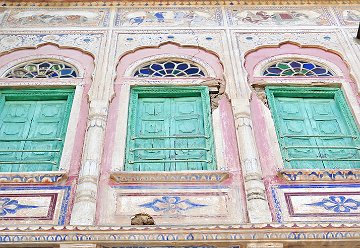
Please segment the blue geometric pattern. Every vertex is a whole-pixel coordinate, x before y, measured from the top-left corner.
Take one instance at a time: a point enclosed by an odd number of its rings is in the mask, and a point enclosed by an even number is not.
[[[357,210],[360,206],[360,202],[350,198],[346,198],[345,196],[331,196],[328,198],[324,198],[322,201],[309,204],[305,204],[307,205],[318,206],[322,207],[327,210],[336,212],[337,213],[349,213],[353,210]]]
[[[155,199],[151,202],[140,205],[139,206],[141,207],[150,208],[154,210],[156,212],[161,212],[173,214],[180,213],[194,208],[203,207],[207,206],[208,205],[194,203],[192,202],[188,199],[182,200],[181,197],[177,196],[163,196],[163,197],[159,199]]]
[[[9,198],[0,198],[0,216],[4,216],[8,214],[15,214],[18,210],[22,209],[31,208],[37,208],[41,206],[24,205],[20,204],[19,204],[18,200],[13,200]]]

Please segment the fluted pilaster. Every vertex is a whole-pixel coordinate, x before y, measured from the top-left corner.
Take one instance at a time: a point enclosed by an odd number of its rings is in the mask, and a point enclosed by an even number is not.
[[[250,118],[250,107],[248,99],[232,99],[232,104],[234,113],[236,129],[237,129],[237,138],[240,154],[243,175],[244,179],[247,203],[248,213],[249,219],[251,223],[259,223],[272,222],[271,214],[265,193],[265,187],[263,182],[261,169],[258,158],[258,154],[256,146],[255,139],[252,127],[252,122]]]

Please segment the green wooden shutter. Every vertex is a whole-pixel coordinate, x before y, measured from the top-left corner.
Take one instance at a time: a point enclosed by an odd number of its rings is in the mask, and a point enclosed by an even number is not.
[[[295,168],[340,168],[344,169],[351,168],[360,168],[359,140],[358,142],[359,132],[344,99],[340,89],[298,88],[286,88],[268,87],[267,93],[271,110],[275,123],[281,149],[284,159],[286,167]]]
[[[49,171],[58,169],[62,151],[73,95],[72,90],[27,90],[25,91],[3,91],[1,95],[0,116],[0,171],[6,172]]]
[[[4,96],[3,97],[3,101],[2,110],[0,116],[0,140],[1,138],[0,147],[1,151],[0,154],[0,158],[2,162],[1,167],[1,172],[14,172],[21,171],[22,152],[21,152],[24,148],[25,142],[31,125],[31,121],[35,110],[34,102],[30,101],[5,101]]]
[[[145,171],[163,171],[186,170],[204,170],[213,168],[214,160],[212,145],[211,125],[208,112],[209,99],[207,89],[203,87],[175,88],[151,87],[139,87],[132,89],[129,117],[129,129],[127,139],[126,170]]]
[[[359,154],[356,140],[352,138],[352,134],[344,116],[341,112],[341,110],[335,99],[323,99],[319,98],[315,99],[308,98],[304,100],[306,109],[313,126],[314,132],[318,136],[316,140],[320,153],[320,157],[322,160],[325,168],[341,168],[343,169],[359,167]]]
[[[22,160],[27,161],[38,161],[40,163],[26,165],[21,168],[21,171],[50,171],[58,168],[62,146],[62,141],[59,139],[63,138],[61,133],[65,115],[66,100],[51,101],[37,101],[35,104],[35,110],[27,137],[30,140],[25,142],[25,150],[31,150],[35,152],[26,152],[22,154]],[[45,161],[47,162],[42,163],[39,161]]]
[[[323,165],[321,161],[307,160],[307,158],[319,158],[319,151],[314,137],[312,137],[313,133],[311,123],[303,106],[303,98],[297,98],[277,97],[275,100],[275,107],[279,124],[279,138],[282,144],[281,148],[285,157],[284,159],[286,164],[291,164],[291,168],[323,168]]]

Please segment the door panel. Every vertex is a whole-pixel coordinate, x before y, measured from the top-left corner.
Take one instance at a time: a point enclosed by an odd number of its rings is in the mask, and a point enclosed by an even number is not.
[[[321,157],[315,139],[312,135],[314,134],[312,127],[307,115],[306,110],[303,106],[304,103],[302,98],[277,97],[275,102],[278,115],[280,137],[283,141],[282,147],[285,161],[286,164],[290,164],[292,168],[323,168],[322,162],[317,160]]]
[[[62,146],[63,141],[58,138],[62,138],[63,124],[65,120],[65,114],[66,100],[58,100],[54,101],[37,101],[35,104],[35,111],[31,123],[30,129],[27,138],[31,139],[35,139],[35,141],[25,141],[25,150],[32,150],[35,152],[27,152],[22,154],[22,160],[33,161],[40,161],[36,164],[25,165],[20,169],[23,171],[50,171],[58,168]],[[41,163],[41,161],[49,161],[46,163]]]
[[[34,113],[35,107],[35,101],[6,101],[3,106],[1,110],[0,119],[0,139],[3,141],[0,141],[0,148],[2,151],[1,153],[0,151],[1,161],[8,162],[14,162],[15,163],[3,164],[1,166],[1,172],[16,172],[20,171],[21,164],[17,162],[22,161],[22,152],[20,152],[24,149],[25,139],[26,139],[31,125],[31,121]],[[11,141],[4,141],[6,140],[13,140]]]
[[[356,143],[351,134],[352,133],[345,120],[344,116],[341,112],[339,107],[337,104],[335,99],[319,99],[305,99],[307,112],[316,127],[316,133],[320,136],[317,140],[321,156],[325,168],[342,168],[344,169],[359,166],[359,162],[355,161],[349,161],[352,159],[359,159],[359,153],[356,147]]]

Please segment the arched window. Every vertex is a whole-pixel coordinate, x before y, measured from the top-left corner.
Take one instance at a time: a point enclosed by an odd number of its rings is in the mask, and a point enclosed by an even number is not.
[[[283,60],[272,64],[266,68],[263,72],[263,76],[274,76],[297,77],[322,77],[333,76],[333,73],[326,67],[313,62],[308,61],[296,60]]]
[[[80,102],[82,88],[80,84],[89,79],[89,74],[84,70],[89,69],[92,59],[89,55],[81,57],[84,53],[70,49],[60,49],[51,45],[46,45],[36,49],[18,50],[10,54],[3,55],[0,60],[0,81],[11,87],[0,88],[0,172],[10,172],[14,173],[21,172],[60,171],[58,175],[63,175],[62,173],[70,168],[71,164],[73,145],[76,139],[66,135],[67,131],[75,132],[78,115],[78,107],[73,108],[73,101]],[[27,85],[27,88],[19,88],[19,80],[11,79],[21,79],[20,85]],[[72,79],[68,81],[58,80],[63,78]],[[78,60],[73,58],[82,57]],[[10,86],[17,86],[15,89]],[[67,87],[57,87],[59,85]],[[38,88],[41,83],[42,87]],[[43,81],[40,79],[48,79]]]
[[[184,60],[167,58],[169,59],[164,59],[147,62],[137,69],[136,70],[133,75],[135,77],[204,77],[205,75],[204,70],[198,65],[193,62]]]
[[[78,76],[78,72],[76,68],[72,65],[63,61],[51,59],[41,59],[28,61],[17,65],[7,71],[3,77],[8,78],[75,78]]]
[[[349,89],[350,79],[348,69],[342,58],[336,54],[317,48],[306,48],[291,44],[283,44],[278,47],[262,48],[246,56],[245,66],[249,74],[249,80],[260,98],[268,105],[273,119],[279,146],[284,165],[284,170],[288,172],[287,168],[293,170],[312,169],[347,169],[360,168],[360,152],[358,148],[359,144],[360,131],[346,99],[353,94]],[[345,87],[334,88],[334,82],[338,82]]]

